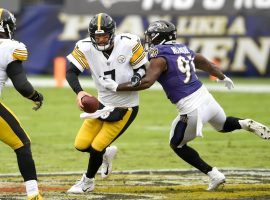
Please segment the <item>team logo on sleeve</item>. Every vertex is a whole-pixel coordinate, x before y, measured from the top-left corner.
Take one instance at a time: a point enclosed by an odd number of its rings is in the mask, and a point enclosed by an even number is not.
[[[121,64],[122,64],[126,61],[126,57],[124,55],[120,55],[119,57],[118,55],[117,61]]]
[[[152,48],[150,48],[148,54],[149,52],[149,56],[152,58],[157,56],[158,54],[158,49],[154,47]]]

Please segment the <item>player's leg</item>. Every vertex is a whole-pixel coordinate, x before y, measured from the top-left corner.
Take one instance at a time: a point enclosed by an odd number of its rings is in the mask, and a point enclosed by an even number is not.
[[[116,122],[103,122],[99,120],[102,125],[100,129],[100,125],[97,134],[96,132],[95,136],[91,142],[90,147],[86,148],[86,144],[79,146],[83,147],[82,146],[90,152],[90,156],[88,164],[87,172],[83,176],[79,182],[78,182],[68,190],[68,193],[79,193],[90,192],[94,190],[94,179],[97,172],[102,163],[103,159],[103,155],[106,148],[118,137],[122,134],[135,118],[136,115],[139,108],[135,107],[134,109],[131,109],[124,115],[123,119]],[[81,152],[84,149],[80,148]],[[78,149],[78,145],[75,147]]]
[[[196,130],[198,117],[197,116],[197,111],[195,111],[187,115],[185,115],[177,116],[173,122],[171,131],[170,144],[171,147],[176,154],[186,162],[206,174],[213,169],[212,168],[212,167],[202,160],[197,151],[187,145],[187,142],[191,141],[196,138]]]
[[[101,174],[102,178],[107,178],[110,174],[112,171],[112,162],[117,152],[117,147],[113,146],[108,147],[110,144],[120,136],[121,136],[134,120],[138,112],[138,107],[134,107],[128,109],[121,118],[120,120],[112,122],[104,122],[103,128],[102,129],[97,136],[93,142],[92,147],[98,151],[103,150],[106,148],[106,151],[103,157],[103,161],[101,169]],[[96,171],[89,166],[89,174],[90,172],[91,171]]]
[[[80,151],[85,152],[89,152],[89,154],[91,149],[90,149],[92,142],[101,129],[103,124],[104,123],[97,119],[85,119],[83,123],[76,136],[74,144],[75,148]]]
[[[38,188],[36,170],[34,160],[33,161],[30,145],[30,140],[28,136],[22,127],[15,115],[6,107],[0,102],[0,128],[1,126],[0,135],[0,140],[7,144],[9,146],[15,151],[17,158],[18,166],[25,183],[28,199],[34,197],[39,200],[43,198],[40,196]]]
[[[270,129],[266,126],[252,119],[242,119],[234,117],[227,117],[221,132],[230,132],[239,129],[243,129],[247,131],[251,132],[263,139],[270,139]]]
[[[219,104],[214,100],[211,102],[213,102],[211,108],[216,110],[216,114],[209,122],[215,129],[221,132],[231,132],[238,129],[243,129],[251,132],[264,139],[270,139],[270,129],[266,126],[252,119],[242,119],[235,117],[230,117],[232,116],[226,117],[226,116],[223,110]]]
[[[103,159],[101,167],[101,175],[102,179],[104,179],[108,178],[112,171],[112,163],[114,159],[116,156],[118,149],[115,145],[112,145],[107,147],[105,152],[103,156]]]
[[[97,119],[86,119],[78,132],[75,141],[75,148],[80,151],[90,153],[89,157],[94,157],[96,156],[95,152],[91,147],[92,142],[101,129],[103,124],[104,123]],[[84,173],[81,179],[75,184],[66,192],[71,193],[78,193],[89,192],[93,190],[94,190],[94,179],[92,178],[86,177],[86,174]],[[100,152],[101,156],[101,157],[104,152]]]
[[[196,138],[197,134],[201,132],[201,130],[197,130],[202,128],[201,124],[206,121],[211,117],[211,113],[206,113],[202,116],[198,116],[200,115],[198,109],[187,115],[183,116],[178,116],[174,121],[172,125],[171,134],[170,145],[174,152],[181,158],[188,163],[202,172],[208,175],[210,179],[208,190],[212,190],[217,188],[221,184],[225,182],[225,176],[214,167],[211,166],[202,159],[199,154],[196,150],[188,146],[186,143]]]

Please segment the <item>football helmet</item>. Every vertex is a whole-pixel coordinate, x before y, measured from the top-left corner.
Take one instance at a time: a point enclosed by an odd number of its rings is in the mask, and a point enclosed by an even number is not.
[[[175,25],[170,22],[169,22],[162,20],[158,20],[160,21],[157,21],[150,23],[146,31],[145,32],[145,47],[147,51],[148,47],[153,47],[154,45],[163,44],[168,41],[175,40],[176,40],[176,36],[177,32]]]
[[[98,50],[101,51],[107,50],[113,43],[114,41],[116,24],[115,22],[108,14],[104,13],[99,13],[92,18],[89,24],[89,32],[90,38],[94,47]],[[108,43],[101,45],[96,42],[95,36],[98,35],[106,34],[107,32],[109,35]]]
[[[6,33],[7,36],[11,39],[13,38],[14,32],[16,29],[16,20],[13,14],[7,10],[2,8],[0,8],[0,32],[2,32]]]

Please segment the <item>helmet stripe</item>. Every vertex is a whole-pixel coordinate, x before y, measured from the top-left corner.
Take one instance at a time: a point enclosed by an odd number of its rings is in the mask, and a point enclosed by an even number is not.
[[[1,8],[0,9],[0,19],[1,21],[3,10],[5,9]]]
[[[98,31],[101,30],[101,23],[102,13],[101,13],[99,14],[98,15],[97,28]]]

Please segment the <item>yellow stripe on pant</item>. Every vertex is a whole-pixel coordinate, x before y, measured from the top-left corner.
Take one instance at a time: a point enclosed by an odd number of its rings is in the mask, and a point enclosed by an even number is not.
[[[136,116],[133,116],[137,114],[137,110],[135,111],[131,108],[130,107],[124,116],[123,119],[115,122],[105,122],[98,119],[86,119],[83,124],[78,133],[75,140],[75,148],[81,151],[88,149],[91,146],[96,150],[101,152],[102,151],[108,146],[119,136],[123,133],[123,130],[129,126],[135,117]]]
[[[12,111],[2,103],[0,103],[0,140],[2,141],[9,146],[14,150],[15,150],[23,146],[27,143],[30,143],[30,140],[28,136],[21,126],[19,121],[18,120],[18,119]]]

